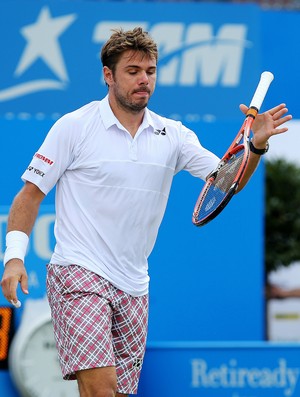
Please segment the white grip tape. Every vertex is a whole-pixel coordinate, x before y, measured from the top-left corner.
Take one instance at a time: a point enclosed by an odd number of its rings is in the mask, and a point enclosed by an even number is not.
[[[270,85],[274,78],[274,76],[271,72],[267,71],[266,71],[261,74],[261,76],[260,80],[250,104],[250,107],[254,107],[259,111],[262,104],[266,95]]]

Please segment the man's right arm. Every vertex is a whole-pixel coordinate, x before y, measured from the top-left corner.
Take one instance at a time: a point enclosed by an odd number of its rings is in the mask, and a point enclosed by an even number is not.
[[[37,217],[40,205],[45,195],[37,186],[27,181],[24,186],[14,199],[9,214],[8,220],[7,233],[17,231],[29,237]],[[1,283],[3,294],[9,302],[17,302],[18,300],[16,291],[19,282],[23,293],[28,294],[28,279],[26,270],[24,266],[23,260],[13,257],[7,261]],[[15,247],[11,247],[12,251]]]

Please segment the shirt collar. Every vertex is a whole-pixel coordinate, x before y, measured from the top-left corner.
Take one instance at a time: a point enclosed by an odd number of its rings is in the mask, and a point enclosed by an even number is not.
[[[124,130],[124,128],[114,114],[110,106],[108,98],[108,95],[100,101],[99,107],[102,120],[104,125],[106,129],[108,129],[112,126],[115,125],[119,128]],[[145,111],[143,121],[140,127],[139,126],[139,131],[141,131],[151,126],[154,130],[154,123],[150,112],[148,108],[145,108]]]

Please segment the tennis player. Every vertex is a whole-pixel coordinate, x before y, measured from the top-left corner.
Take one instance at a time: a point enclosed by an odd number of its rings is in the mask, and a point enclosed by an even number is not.
[[[9,215],[6,242],[7,246],[4,259],[5,269],[1,283],[4,296],[9,302],[18,303],[16,291],[19,282],[23,293],[28,294],[28,280],[24,262],[28,239],[35,222],[41,202],[51,189],[56,185],[56,214],[55,233],[56,243],[51,262],[47,267],[47,289],[63,379],[77,380],[81,397],[118,397],[136,393],[145,350],[148,315],[148,258],[153,248],[165,210],[174,174],[186,169],[194,176],[204,180],[218,163],[219,158],[201,145],[195,133],[180,123],[160,116],[147,108],[148,102],[155,89],[158,53],[156,44],[146,32],[138,27],[131,31],[115,30],[101,50],[104,77],[109,92],[104,99],[92,102],[64,116],[55,123],[22,176],[24,185],[13,201]],[[271,135],[286,132],[286,127],[278,128],[291,118],[285,105],[281,104],[257,117],[255,122],[253,144],[258,153],[252,153],[250,169],[243,181],[244,186],[257,165]],[[243,104],[241,108],[245,114],[247,107]]]

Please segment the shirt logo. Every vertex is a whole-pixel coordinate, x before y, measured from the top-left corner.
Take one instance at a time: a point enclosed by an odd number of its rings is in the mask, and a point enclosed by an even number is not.
[[[50,159],[39,153],[35,153],[34,157],[35,157],[50,165],[51,166],[52,166],[54,162],[52,162],[54,161]]]
[[[166,135],[166,129],[165,127],[162,129],[155,129],[154,132],[156,135]]]
[[[45,174],[44,172],[32,166],[28,166],[27,170],[36,174],[42,177],[43,178]]]

